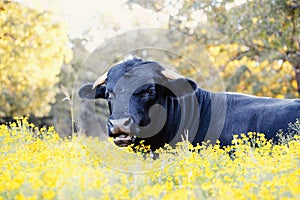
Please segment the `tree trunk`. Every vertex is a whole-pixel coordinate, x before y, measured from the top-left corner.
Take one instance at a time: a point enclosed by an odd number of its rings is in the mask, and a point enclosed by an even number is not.
[[[296,75],[297,86],[297,90],[300,97],[300,62],[296,62],[298,63],[295,63],[294,67]]]

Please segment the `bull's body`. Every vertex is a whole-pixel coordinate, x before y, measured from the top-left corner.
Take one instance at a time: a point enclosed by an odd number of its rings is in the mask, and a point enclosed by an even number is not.
[[[298,118],[300,118],[300,100],[282,99],[269,98],[261,97],[250,96],[241,94],[236,94],[230,93],[226,94],[227,98],[227,107],[225,121],[222,133],[219,139],[222,145],[230,145],[232,138],[232,134],[238,134],[252,132],[257,132],[264,133],[267,139],[273,139],[275,142],[278,139],[276,135],[280,129],[287,132],[288,124],[294,122]],[[212,95],[218,95],[217,93]]]
[[[280,129],[287,130],[289,122],[293,122],[300,117],[300,100],[288,100],[258,97],[233,93],[213,93],[199,88],[194,81],[188,79],[175,77],[174,73],[165,73],[166,70],[157,63],[138,59],[134,59],[115,66],[105,76],[98,79],[94,85],[90,84],[84,85],[79,92],[79,96],[83,98],[107,98],[111,115],[108,121],[108,132],[110,136],[115,138],[115,143],[119,146],[126,146],[132,143],[139,143],[142,139],[154,149],[164,146],[165,143],[175,144],[181,140],[181,136],[185,130],[189,131],[189,139],[191,143],[195,145],[206,140],[214,141],[219,139],[222,146],[226,145],[230,145],[234,134],[238,134],[252,132],[260,132],[265,134],[268,139],[278,140],[276,135]],[[155,105],[160,105],[159,109],[152,109]]]

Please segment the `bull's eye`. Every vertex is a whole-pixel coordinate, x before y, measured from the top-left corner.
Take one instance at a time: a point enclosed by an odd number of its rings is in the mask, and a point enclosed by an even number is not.
[[[141,90],[136,91],[133,95],[136,96],[144,97],[153,96],[155,93],[155,88],[153,87],[148,87],[147,89]]]
[[[154,92],[152,88],[148,88],[145,93],[150,94],[148,95],[152,95]]]
[[[141,96],[145,96],[144,97],[148,96],[152,96],[154,93],[154,89],[151,87],[141,92]]]

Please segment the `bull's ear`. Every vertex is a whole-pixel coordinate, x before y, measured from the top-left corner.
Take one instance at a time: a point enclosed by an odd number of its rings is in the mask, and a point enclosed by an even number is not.
[[[198,86],[197,85],[193,80],[185,78],[177,78],[179,79],[169,80],[168,81],[168,89],[177,96],[182,96],[187,95],[192,93],[196,90]]]
[[[101,85],[97,86],[94,90],[93,88],[93,84],[85,84],[79,89],[78,94],[80,98],[88,99],[92,99],[105,98],[106,87]]]

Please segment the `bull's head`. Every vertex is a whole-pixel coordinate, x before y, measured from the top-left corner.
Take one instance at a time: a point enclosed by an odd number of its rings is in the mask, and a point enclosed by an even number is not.
[[[166,136],[161,135],[166,126],[168,120],[168,113],[167,109],[172,109],[172,106],[167,106],[166,99],[183,95],[191,87],[193,91],[197,86],[193,81],[184,78],[171,70],[164,68],[156,62],[140,60],[136,58],[125,62],[113,67],[106,73],[101,76],[92,84],[87,84],[82,86],[79,91],[79,96],[82,98],[92,99],[103,98],[107,100],[110,112],[110,116],[107,122],[108,131],[108,135],[114,138],[114,141],[117,146],[123,147],[143,139],[151,144],[156,140],[161,140],[160,142],[167,142]],[[182,86],[188,82],[188,86]]]

